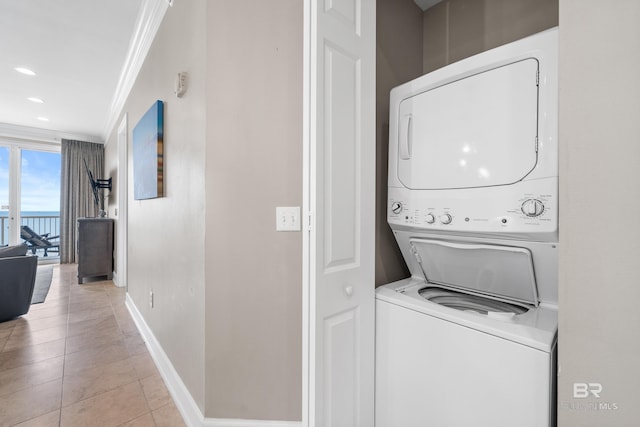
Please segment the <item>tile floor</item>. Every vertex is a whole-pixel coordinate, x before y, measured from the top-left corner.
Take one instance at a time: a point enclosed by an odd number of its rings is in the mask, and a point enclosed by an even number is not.
[[[76,265],[55,265],[50,291],[44,303],[32,305],[28,314],[10,321],[0,323],[0,426],[40,427],[61,426],[65,427],[80,426],[134,426],[138,427],[157,426],[185,426],[168,392],[124,303],[125,295],[124,289],[115,287],[111,281],[101,281],[77,285]]]

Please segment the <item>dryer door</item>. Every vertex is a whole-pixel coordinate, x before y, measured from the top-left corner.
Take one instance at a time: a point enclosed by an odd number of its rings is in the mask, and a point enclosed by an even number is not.
[[[530,58],[471,75],[435,87],[404,100],[400,104],[398,127],[398,179],[409,189],[446,189],[484,187],[511,184],[521,180],[534,169],[537,161],[538,87],[538,60]]]

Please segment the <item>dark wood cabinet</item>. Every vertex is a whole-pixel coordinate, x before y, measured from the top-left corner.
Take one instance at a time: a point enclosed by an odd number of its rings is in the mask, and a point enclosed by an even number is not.
[[[78,223],[77,246],[78,278],[78,283],[81,284],[85,278],[93,278],[104,277],[108,280],[112,279],[113,273],[113,254],[114,248],[113,243],[114,227],[114,223],[113,219],[107,218],[79,218]]]

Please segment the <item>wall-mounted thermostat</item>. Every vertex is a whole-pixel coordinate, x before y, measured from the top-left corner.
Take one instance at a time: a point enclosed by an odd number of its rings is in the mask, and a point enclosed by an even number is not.
[[[178,72],[175,81],[174,93],[175,93],[178,98],[182,97],[186,91],[186,85],[187,73],[185,72]]]

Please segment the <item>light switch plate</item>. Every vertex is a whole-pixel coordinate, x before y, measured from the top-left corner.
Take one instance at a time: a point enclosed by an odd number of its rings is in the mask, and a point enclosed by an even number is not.
[[[301,231],[300,212],[300,207],[276,207],[276,231]]]

